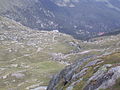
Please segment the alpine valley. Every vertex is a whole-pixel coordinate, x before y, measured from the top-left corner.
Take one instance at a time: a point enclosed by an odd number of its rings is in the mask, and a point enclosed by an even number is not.
[[[120,90],[120,5],[120,0],[0,0],[0,90]]]
[[[108,33],[112,31],[116,30],[120,28],[120,4],[120,0],[0,0],[0,15],[2,15],[21,23],[22,24],[29,27],[33,29],[42,30],[48,30],[48,31],[52,30],[56,30],[56,29],[63,33],[69,34],[73,36],[78,39],[87,39],[92,37],[97,36],[102,33]]]

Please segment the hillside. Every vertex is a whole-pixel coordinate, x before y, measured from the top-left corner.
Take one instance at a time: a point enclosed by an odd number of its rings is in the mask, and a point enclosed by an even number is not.
[[[120,88],[120,84],[119,86],[120,80],[120,64],[119,58],[120,60],[120,53],[118,52],[116,52],[108,55],[104,55],[96,57],[82,59],[71,65],[62,70],[60,73],[54,76],[49,85],[47,90],[119,90]]]
[[[26,90],[26,89],[31,90],[46,90],[48,84],[49,84],[48,89],[49,90],[59,90],[62,88],[66,90],[94,90],[94,89],[103,87],[107,89],[108,88],[109,89],[109,85],[113,86],[111,90],[119,90],[119,68],[120,44],[120,34],[108,35],[91,39],[88,41],[83,41],[74,39],[73,37],[62,33],[56,30],[50,31],[37,30],[33,30],[29,28],[24,26],[17,22],[8,18],[0,16],[0,82],[0,90],[5,90],[9,88],[9,89]],[[51,76],[55,75],[53,78]],[[53,79],[49,82],[49,81],[50,79]],[[113,83],[110,82],[111,79]],[[100,74],[100,76],[97,75]]]
[[[119,90],[120,86],[119,87],[120,69],[119,61],[120,57],[120,34],[116,34],[108,33],[111,35],[108,35],[91,39],[88,41],[83,41],[74,39],[72,36],[61,33],[59,31],[55,30],[49,31],[37,30],[33,30],[13,20],[0,16],[0,82],[0,90],[12,89],[23,90],[46,90],[46,88],[49,90],[62,90],[60,89],[67,90],[93,90],[98,89],[96,90],[102,89],[109,90],[111,87],[111,90]]]
[[[119,90],[120,88],[120,84],[119,86],[120,80],[120,34],[117,35],[105,36],[92,39],[89,42],[85,41],[81,44],[84,46],[84,52],[81,53],[85,55],[87,55],[82,58],[77,59],[74,63],[66,67],[62,71],[55,75],[54,76],[50,82],[48,87],[47,90]]]
[[[120,90],[120,0],[0,0],[0,90]]]
[[[21,23],[24,25],[29,27],[33,29],[42,30],[48,30],[48,31],[52,30],[56,30],[56,29],[63,33],[69,34],[73,36],[78,39],[84,39],[84,40],[97,35],[102,32],[107,33],[115,30],[120,28],[120,19],[119,21],[120,15],[120,9],[119,4],[120,6],[120,1],[118,0],[1,0],[0,3],[0,15],[5,16],[16,21]]]
[[[37,87],[44,88],[48,85],[48,83],[52,76],[53,75],[60,71],[62,69],[67,65],[70,64],[66,62],[61,58],[61,55],[68,54],[78,51],[79,51],[79,46],[77,40],[76,40],[71,36],[64,34],[54,30],[55,31],[43,31],[33,30],[22,25],[21,24],[7,18],[0,16],[0,90],[9,90],[7,89],[15,90],[20,90],[33,89]]]

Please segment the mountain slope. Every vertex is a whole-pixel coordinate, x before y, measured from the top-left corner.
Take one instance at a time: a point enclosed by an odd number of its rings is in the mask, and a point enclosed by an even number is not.
[[[104,87],[109,89],[109,85],[116,85],[111,88],[118,90],[119,90],[119,86],[117,87],[119,83],[119,63],[120,39],[120,35],[106,36],[95,38],[92,39],[88,41],[84,41],[76,40],[71,36],[64,34],[61,33],[56,30],[50,31],[43,31],[33,30],[22,25],[21,24],[9,19],[4,17],[0,17],[0,73],[0,89],[5,90],[9,88],[10,89],[46,89],[49,81],[52,77],[55,74],[62,70],[59,74],[55,75],[51,81],[48,87],[48,90],[52,90],[57,88],[59,90],[60,88],[67,89],[79,90],[81,89],[88,90],[88,89],[92,90],[103,87],[105,83],[109,84]],[[116,81],[117,79],[117,83],[110,83],[110,79]],[[102,74],[98,77],[97,77],[100,72]]]
[[[84,50],[83,54],[88,56],[86,56],[82,58],[80,58],[72,64],[66,67],[62,71],[55,75],[54,76],[50,82],[48,87],[47,90],[119,90],[120,88],[120,84],[119,86],[120,80],[120,33],[119,35],[107,36],[96,38],[93,39],[88,42],[83,42],[85,52]],[[94,52],[95,51],[97,52]],[[94,54],[91,54],[92,53]]]
[[[70,66],[69,66],[64,69],[58,74],[54,76],[49,85],[47,90],[79,90],[119,90],[120,88],[119,84],[120,82],[120,64],[119,66],[120,60],[119,62],[120,56],[119,58],[120,54],[119,52],[117,52],[109,55],[99,56],[98,58],[94,57],[95,58],[90,58],[82,59],[78,61]]]
[[[43,30],[53,30],[57,29],[61,32],[69,34],[79,39],[83,39],[91,37],[94,37],[94,35],[98,35],[101,32],[107,32],[112,31],[119,28],[120,22],[119,17],[120,19],[120,6],[119,8],[120,1],[118,0],[94,0],[33,0],[1,0],[0,3],[0,15],[6,16],[19,22],[26,26],[36,29]]]
[[[13,89],[21,90],[29,89],[33,89],[37,87],[44,88],[48,85],[48,81],[50,80],[51,76],[59,71],[69,64],[65,62],[64,61],[61,57],[58,61],[54,58],[58,58],[61,56],[59,55],[71,53],[77,51],[79,51],[79,46],[76,40],[72,37],[68,35],[60,33],[61,32],[56,31],[52,31],[48,32],[49,31],[43,31],[33,30],[22,25],[14,21],[7,18],[3,17],[0,16],[0,90]]]

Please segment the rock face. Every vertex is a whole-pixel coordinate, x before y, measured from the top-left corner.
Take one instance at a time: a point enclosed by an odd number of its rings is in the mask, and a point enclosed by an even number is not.
[[[74,64],[71,65],[67,67],[58,74],[54,76],[52,80],[51,80],[47,89],[48,90],[95,90],[106,89],[111,87],[112,88],[113,86],[113,89],[111,90],[114,90],[114,87],[116,87],[117,83],[120,83],[120,81],[116,82],[118,79],[119,81],[120,75],[120,68],[119,64],[111,63],[113,64],[106,64],[105,65],[106,61],[102,60],[100,60],[105,62],[99,63],[99,62],[95,64],[88,65],[87,63],[90,62],[88,63],[92,63],[94,62],[89,59],[92,59],[93,57],[90,58],[85,60],[80,60]],[[86,67],[82,67],[85,65],[86,63]],[[96,62],[98,60],[93,61]],[[118,55],[117,57],[119,57]],[[120,88],[119,86],[118,88]]]
[[[61,79],[63,83],[63,87],[64,86],[73,80],[75,80],[80,77],[84,75],[83,73],[86,73],[84,72],[88,69],[87,68],[83,70],[78,74],[75,74],[76,70],[80,68],[81,66],[82,68],[83,63],[88,60],[88,58],[86,59],[81,60],[76,63],[72,65],[67,67],[63,70],[57,75],[54,76],[52,80],[51,80],[47,90],[56,90],[56,86],[60,83]],[[61,87],[60,87],[61,89],[63,88]]]
[[[99,71],[95,73],[95,76],[94,74],[90,79],[89,82],[85,87],[84,90],[94,90],[105,89],[111,87],[116,84],[116,80],[120,78],[120,66],[117,66],[112,68],[108,71],[104,71],[106,72],[102,73]],[[100,73],[100,75],[96,74],[96,73],[100,72],[98,73]]]
[[[11,0],[13,1],[7,0],[1,0],[0,3],[0,15],[2,15],[10,18],[16,20],[16,21],[21,23],[26,26],[30,27],[34,29],[45,30],[56,30],[56,29],[60,31],[71,35],[75,37],[80,39],[81,38],[85,39],[86,38],[92,37],[95,35],[100,35],[105,33],[103,32],[109,32],[119,28],[120,22],[119,17],[120,19],[120,6],[119,8],[120,1],[118,0],[74,0]]]

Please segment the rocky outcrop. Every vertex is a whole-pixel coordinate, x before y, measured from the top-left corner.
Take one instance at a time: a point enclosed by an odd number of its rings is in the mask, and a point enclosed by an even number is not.
[[[94,90],[105,89],[111,87],[115,84],[116,84],[116,80],[120,78],[120,66],[115,66],[117,67],[114,67],[107,71],[107,69],[105,71],[101,71],[99,70],[89,79],[89,83],[85,86],[84,90]],[[104,67],[104,68],[108,68],[108,66]]]
[[[114,86],[115,84],[116,86],[116,82],[120,77],[120,65],[118,63],[114,63],[108,64],[106,62],[107,58],[106,60],[101,59],[100,58],[104,58],[103,57],[102,55],[101,57],[98,58],[100,59],[97,59],[94,57],[90,57],[86,59],[80,60],[79,60],[75,63],[67,67],[58,74],[54,76],[52,80],[51,80],[47,89],[48,90],[95,90],[106,89]],[[112,53],[111,55],[107,56],[103,56],[108,58],[109,57],[113,57]],[[118,56],[115,57],[119,57],[119,53]],[[114,90],[113,88],[112,90]]]
[[[85,69],[81,70],[80,71],[79,73],[75,73],[80,70],[78,69],[82,68],[82,66],[83,66],[85,62],[89,61],[91,57],[86,57],[88,58],[85,58],[81,60],[79,60],[75,63],[67,67],[58,74],[54,76],[52,80],[51,80],[49,85],[47,89],[48,90],[56,90],[58,85],[59,85],[59,82],[60,84],[62,79],[62,85],[64,85],[60,87],[62,88],[66,85],[74,80],[76,80],[82,76],[86,73],[87,68],[83,68]]]

